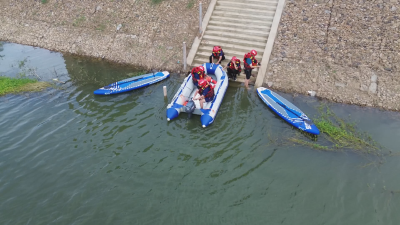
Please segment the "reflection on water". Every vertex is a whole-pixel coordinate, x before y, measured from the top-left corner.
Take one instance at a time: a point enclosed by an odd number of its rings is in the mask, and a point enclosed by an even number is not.
[[[69,55],[64,55],[65,62],[65,66],[68,71],[69,75],[73,82],[80,86],[85,85],[92,85],[98,88],[123,79],[136,75],[141,72],[144,73],[143,69],[137,68],[131,66],[114,64],[100,59],[94,59],[90,60],[86,58]]]
[[[400,218],[397,213],[400,185],[397,173],[399,166],[399,156],[386,156],[382,162],[368,166],[370,158],[348,152],[322,152],[288,142],[287,138],[297,135],[299,131],[293,128],[268,110],[253,90],[233,86],[229,87],[215,122],[207,129],[202,128],[198,116],[188,119],[186,115],[180,115],[175,121],[167,122],[165,116],[166,107],[184,78],[174,74],[167,80],[142,89],[113,96],[95,96],[92,91],[104,85],[124,78],[137,69],[113,65],[102,61],[96,62],[35,48],[31,50],[27,62],[30,67],[35,67],[42,77],[55,78],[45,68],[54,68],[66,83],[45,92],[27,95],[11,95],[0,98],[0,125],[2,129],[0,137],[0,224],[286,224],[397,224]],[[330,108],[340,116],[347,117],[356,122],[361,131],[368,131],[376,141],[398,154],[400,118],[396,113],[343,105],[332,104]],[[14,72],[9,67],[27,57],[26,46],[5,43],[3,52],[6,65],[0,60],[0,71],[11,77]],[[279,93],[293,102],[312,118],[319,103],[315,98]],[[168,101],[164,100],[162,88],[165,84],[168,88]],[[39,54],[40,61],[31,60]]]
[[[4,75],[10,77],[25,76],[33,78],[37,78],[44,81],[50,81],[57,78],[62,81],[67,81],[68,77],[68,72],[65,66],[64,60],[61,53],[51,51],[35,47],[3,42],[3,43],[0,47],[0,51],[2,56],[0,59],[0,75]]]

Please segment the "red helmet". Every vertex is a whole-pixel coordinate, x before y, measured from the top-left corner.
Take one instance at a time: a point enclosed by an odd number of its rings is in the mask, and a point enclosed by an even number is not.
[[[214,46],[213,48],[213,52],[217,52],[221,50],[221,47],[219,46]]]
[[[205,69],[203,66],[197,66],[199,67],[194,67],[192,70],[192,74],[197,73],[202,74],[200,73],[204,73]]]
[[[208,82],[206,80],[202,79],[198,81],[199,86],[202,87],[206,86]]]
[[[235,56],[233,56],[232,59],[232,61],[237,61],[237,57]]]
[[[257,51],[255,50],[251,50],[250,52],[252,56],[256,56],[257,55]]]

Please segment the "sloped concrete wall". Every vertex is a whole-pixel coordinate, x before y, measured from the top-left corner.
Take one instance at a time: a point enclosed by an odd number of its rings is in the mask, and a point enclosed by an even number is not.
[[[40,0],[18,1],[0,0],[1,11],[0,16],[0,40],[41,47],[52,50],[102,58],[121,63],[126,63],[153,69],[182,70],[182,44],[185,40],[189,48],[198,32],[198,8],[200,0],[164,0],[158,4],[153,4],[151,0],[117,0],[113,1],[89,0],[78,1],[74,0],[49,0],[44,4]],[[202,0],[203,8],[207,9],[210,0]]]
[[[398,0],[376,0],[372,1],[360,0],[351,1],[343,0],[287,0],[278,31],[265,82],[277,89],[305,94],[310,90],[315,91],[317,96],[339,102],[379,107],[394,110],[400,110],[400,45],[399,41],[400,29],[400,6]]]

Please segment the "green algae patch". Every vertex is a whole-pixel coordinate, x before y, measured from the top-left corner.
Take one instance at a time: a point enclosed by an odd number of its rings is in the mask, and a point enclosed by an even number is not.
[[[327,146],[324,146],[320,144],[311,142],[309,141],[299,139],[299,138],[292,137],[288,139],[290,140],[290,141],[298,144],[310,147],[318,150],[327,151],[333,151],[333,149]]]
[[[377,142],[372,139],[370,135],[365,132],[359,132],[356,128],[355,124],[347,122],[343,119],[334,114],[329,108],[325,106],[319,107],[320,117],[314,120],[315,125],[320,129],[321,133],[325,134],[327,139],[334,144],[333,148],[340,149],[352,149],[364,153],[375,153],[381,149]]]
[[[50,84],[46,82],[40,82],[36,80],[27,78],[18,78],[0,77],[0,96],[6,95],[7,94],[25,92],[36,92],[41,91],[45,89],[50,86]]]
[[[318,108],[319,116],[313,120],[314,123],[322,133],[318,136],[309,137],[309,135],[298,135],[287,139],[294,143],[310,147],[314,149],[325,151],[339,151],[348,150],[363,154],[381,155],[383,148],[375,141],[371,137],[368,133],[359,131],[354,123],[349,122],[339,117],[329,109],[327,105],[322,105]]]

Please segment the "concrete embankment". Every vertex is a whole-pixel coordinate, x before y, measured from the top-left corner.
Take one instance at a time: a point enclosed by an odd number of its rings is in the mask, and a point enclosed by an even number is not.
[[[58,1],[54,0],[42,1],[8,1],[2,0],[0,4],[2,9],[0,17],[0,40],[41,47],[52,50],[102,58],[120,63],[125,63],[152,69],[163,69],[177,71],[182,70],[182,43],[186,42],[189,50],[194,39],[198,32],[198,0],[164,0],[157,4],[151,2],[157,2],[152,0],[108,1],[82,1],[68,0]],[[203,9],[207,8],[210,0],[203,0]]]
[[[274,88],[285,91],[305,94],[309,91],[315,91],[317,96],[338,102],[378,107],[393,110],[400,110],[400,39],[400,7],[397,0],[359,1],[335,0],[324,1],[288,0],[283,13],[273,51],[269,63],[265,81],[266,85],[270,85]]]

